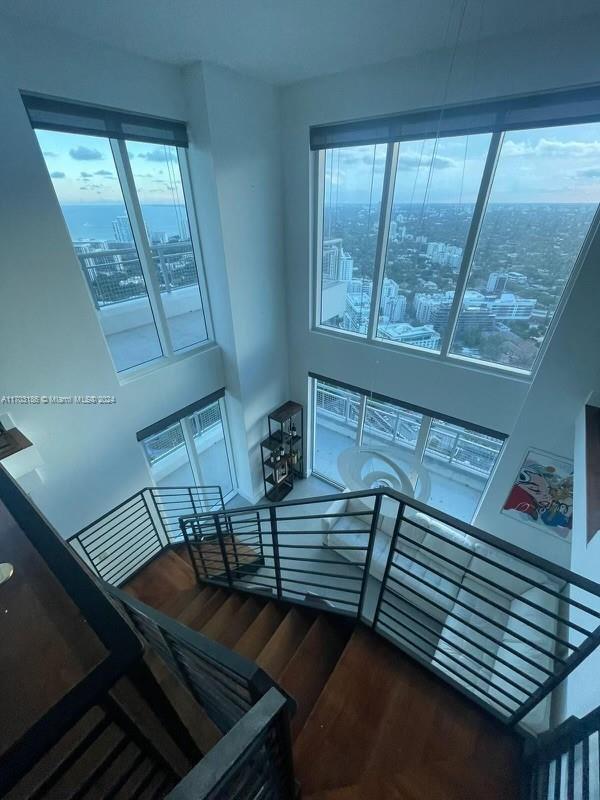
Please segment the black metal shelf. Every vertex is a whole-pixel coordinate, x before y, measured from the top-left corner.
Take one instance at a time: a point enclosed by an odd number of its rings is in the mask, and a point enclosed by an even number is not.
[[[302,405],[292,401],[288,401],[268,415],[268,422],[269,434],[261,443],[264,488],[267,499],[276,502],[284,498],[293,488],[295,478],[304,478],[303,463],[303,451],[302,447],[304,430],[304,413]],[[282,448],[284,452],[282,457],[287,464],[288,473],[278,481],[275,480],[274,473],[277,465],[282,466],[281,460],[275,464],[271,461],[270,454]],[[292,435],[291,430],[297,431]],[[296,463],[292,462],[296,457]]]

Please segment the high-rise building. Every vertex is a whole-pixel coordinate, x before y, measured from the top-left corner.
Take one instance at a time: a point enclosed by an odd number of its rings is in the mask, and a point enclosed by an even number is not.
[[[120,215],[112,223],[115,238],[118,242],[125,243],[133,243],[133,235],[129,219],[126,215]]]
[[[501,294],[505,291],[508,279],[508,275],[506,273],[496,272],[491,272],[487,281],[486,290],[488,293],[495,294]]]
[[[335,239],[325,240],[323,244],[322,267],[322,274],[325,279],[340,281],[348,281],[352,280],[353,268],[353,260],[351,256],[343,250],[343,239]]]
[[[112,221],[114,235],[117,242],[130,244],[134,242],[134,239],[128,215],[121,215]],[[146,221],[144,219],[144,225],[149,241],[152,241],[152,235]]]

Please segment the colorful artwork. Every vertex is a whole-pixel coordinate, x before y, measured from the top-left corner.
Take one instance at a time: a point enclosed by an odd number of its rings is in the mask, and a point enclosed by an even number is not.
[[[567,460],[541,451],[532,450],[527,454],[517,477],[503,506],[503,512],[519,520],[533,524],[564,539],[569,539],[572,526],[573,494],[573,463]]]

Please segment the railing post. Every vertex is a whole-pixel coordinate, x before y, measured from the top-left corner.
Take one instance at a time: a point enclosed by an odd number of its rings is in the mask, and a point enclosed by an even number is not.
[[[182,519],[180,519],[179,524],[190,558],[196,577],[197,582],[199,586],[202,586],[202,582],[192,547],[192,543],[188,535],[187,529],[188,523]],[[198,543],[194,542],[194,544],[198,544],[198,551],[202,565],[204,569],[204,577],[207,578],[209,577],[203,553],[202,554],[201,542]]]
[[[383,594],[386,587],[387,580],[393,561],[396,543],[400,527],[404,517],[404,512],[406,505],[404,502],[399,502],[399,506],[391,538],[389,551],[382,579],[372,625],[373,629],[376,627],[383,598]]]
[[[151,487],[143,490],[141,493],[145,500],[145,493],[149,492],[152,503],[152,511],[146,501],[146,506],[149,511],[149,514],[153,521],[154,530],[156,531],[160,540],[160,535],[156,523],[157,517],[160,522],[164,539],[165,542],[161,541],[161,546],[169,545],[171,542],[166,525],[158,506],[155,494],[155,487]]]
[[[274,564],[277,596],[278,600],[282,600],[282,591],[281,572],[279,552],[278,536],[276,510],[276,506],[271,506],[269,510]]]
[[[257,530],[258,534],[260,551],[262,560],[264,567],[264,552],[263,539],[261,519],[259,510],[256,512],[257,524]]]
[[[380,513],[382,498],[382,494],[377,494],[375,498],[374,507],[372,515],[370,530],[368,547],[366,555],[363,578],[360,595],[357,617],[359,620],[363,619],[364,611],[364,606],[367,588],[370,572],[370,568],[377,530],[377,525]]]
[[[160,536],[156,523],[156,521],[149,508],[144,489],[140,493],[146,512],[146,513],[152,524],[153,529],[155,533],[157,541],[161,549],[165,546]],[[167,543],[169,543],[168,534],[167,536]],[[161,520],[162,523],[162,517]]]
[[[227,580],[229,587],[231,588],[233,584],[231,573],[226,552],[225,542],[224,542],[222,529],[220,521],[220,514],[218,513],[213,515],[215,526],[220,547]]]

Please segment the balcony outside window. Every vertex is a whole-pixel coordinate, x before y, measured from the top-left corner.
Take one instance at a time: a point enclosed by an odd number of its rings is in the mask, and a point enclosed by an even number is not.
[[[377,400],[321,380],[314,379],[314,428],[313,473],[340,488],[363,489],[385,486],[396,488],[396,474],[408,477],[413,495],[423,502],[467,522],[472,521],[502,448],[502,439],[405,408],[399,404]],[[348,483],[348,464],[353,483]]]

